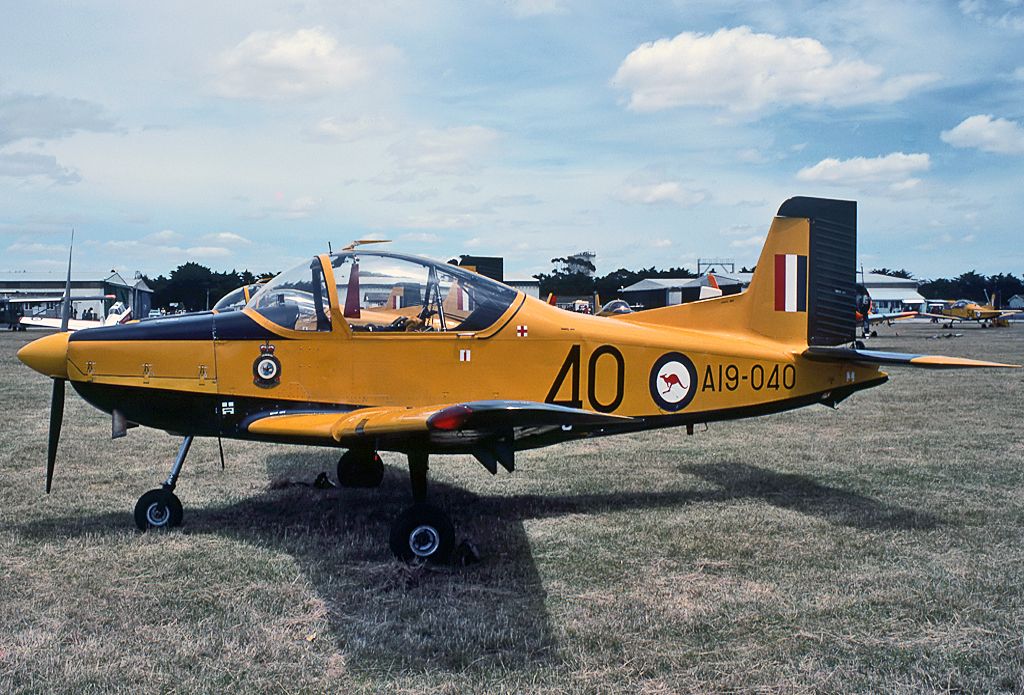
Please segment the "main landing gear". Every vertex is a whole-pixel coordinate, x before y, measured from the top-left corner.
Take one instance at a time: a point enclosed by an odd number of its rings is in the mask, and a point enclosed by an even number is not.
[[[367,488],[376,488],[382,483],[384,472],[384,464],[379,454],[372,449],[350,449],[341,456],[337,465],[337,477],[340,487]]]
[[[439,508],[427,502],[428,476],[428,454],[424,451],[411,451],[408,458],[413,504],[398,515],[391,527],[389,537],[390,548],[396,557],[407,563],[442,563],[447,561],[455,548],[455,529],[448,515]],[[180,526],[183,518],[183,508],[174,490],[184,462],[194,438],[190,435],[184,438],[173,466],[161,487],[148,491],[139,498],[134,511],[134,520],[140,530],[162,529]],[[383,479],[383,463],[378,453],[371,449],[353,449],[346,452],[338,462],[338,483],[347,487],[377,487]]]
[[[410,476],[414,504],[397,516],[391,527],[389,542],[392,551],[398,559],[408,563],[425,562],[441,563],[448,560],[455,546],[455,531],[450,518],[439,508],[426,502],[427,490],[428,456],[427,452],[413,451],[408,455]]]
[[[184,438],[175,461],[166,480],[161,487],[148,491],[139,498],[134,511],[134,519],[137,526],[140,530],[161,529],[180,526],[183,518],[183,508],[180,501],[173,491],[194,437],[190,435]]]

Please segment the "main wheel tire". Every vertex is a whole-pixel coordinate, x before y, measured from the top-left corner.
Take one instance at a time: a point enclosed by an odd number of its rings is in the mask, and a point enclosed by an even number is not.
[[[134,514],[135,523],[140,530],[163,529],[181,526],[183,518],[183,508],[181,502],[173,492],[159,488],[147,492],[140,497],[135,507]]]
[[[380,486],[384,475],[384,463],[379,454],[374,450],[352,449],[345,452],[340,458],[337,465],[337,477],[340,487],[373,488]]]
[[[397,558],[407,563],[421,562],[442,563],[448,561],[455,544],[455,532],[451,520],[443,511],[432,505],[421,503],[404,510],[393,522],[390,534],[390,548]]]

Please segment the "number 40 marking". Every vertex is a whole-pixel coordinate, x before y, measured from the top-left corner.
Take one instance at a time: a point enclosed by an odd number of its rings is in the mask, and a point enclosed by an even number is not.
[[[621,352],[612,345],[603,345],[594,350],[588,361],[587,388],[588,401],[593,410],[600,412],[611,412],[618,408],[623,398],[625,365]],[[547,403],[580,409],[584,407],[580,396],[581,346],[577,344],[571,347],[545,399]],[[606,355],[616,362],[616,372],[615,395],[609,402],[603,403],[597,398],[597,381],[596,377],[598,361]],[[567,378],[570,378],[571,396],[568,400],[556,398]]]

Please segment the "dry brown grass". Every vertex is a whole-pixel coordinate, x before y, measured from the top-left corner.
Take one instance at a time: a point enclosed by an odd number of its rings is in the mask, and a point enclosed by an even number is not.
[[[25,335],[0,334],[0,392],[5,412],[0,465],[0,692],[451,692],[983,692],[1024,690],[1024,387],[1024,373],[893,370],[890,384],[856,395],[835,413],[822,407],[716,426],[691,438],[672,430],[569,445],[521,454],[517,473],[493,478],[468,458],[439,459],[432,468],[434,498],[452,511],[461,535],[473,539],[484,553],[483,563],[466,569],[410,570],[392,561],[385,545],[390,518],[409,498],[401,460],[392,455],[385,483],[378,491],[323,491],[274,481],[310,482],[320,470],[334,470],[332,451],[226,442],[227,472],[219,468],[215,442],[196,442],[177,490],[186,506],[185,526],[177,533],[136,534],[129,514],[138,495],[162,481],[178,442],[164,433],[134,429],[126,440],[109,441],[109,420],[70,393],[53,495],[42,494],[49,384],[13,358]],[[889,329],[872,347],[1024,362],[1024,325],[1002,330],[963,329],[959,340],[925,340],[940,330],[923,325]]]

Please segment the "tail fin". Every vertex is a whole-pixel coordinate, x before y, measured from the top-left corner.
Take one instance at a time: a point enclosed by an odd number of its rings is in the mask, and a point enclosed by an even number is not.
[[[783,203],[771,227],[748,292],[749,328],[765,336],[788,341],[806,339],[807,345],[837,345],[854,341],[856,326],[856,202],[802,197],[795,197]]]
[[[749,288],[741,295],[729,295],[707,301],[649,310],[623,316],[620,320],[700,329],[712,326],[751,331],[780,342],[818,346],[840,345],[854,341],[856,328],[856,202],[804,197],[795,197],[784,202],[773,221]]]

